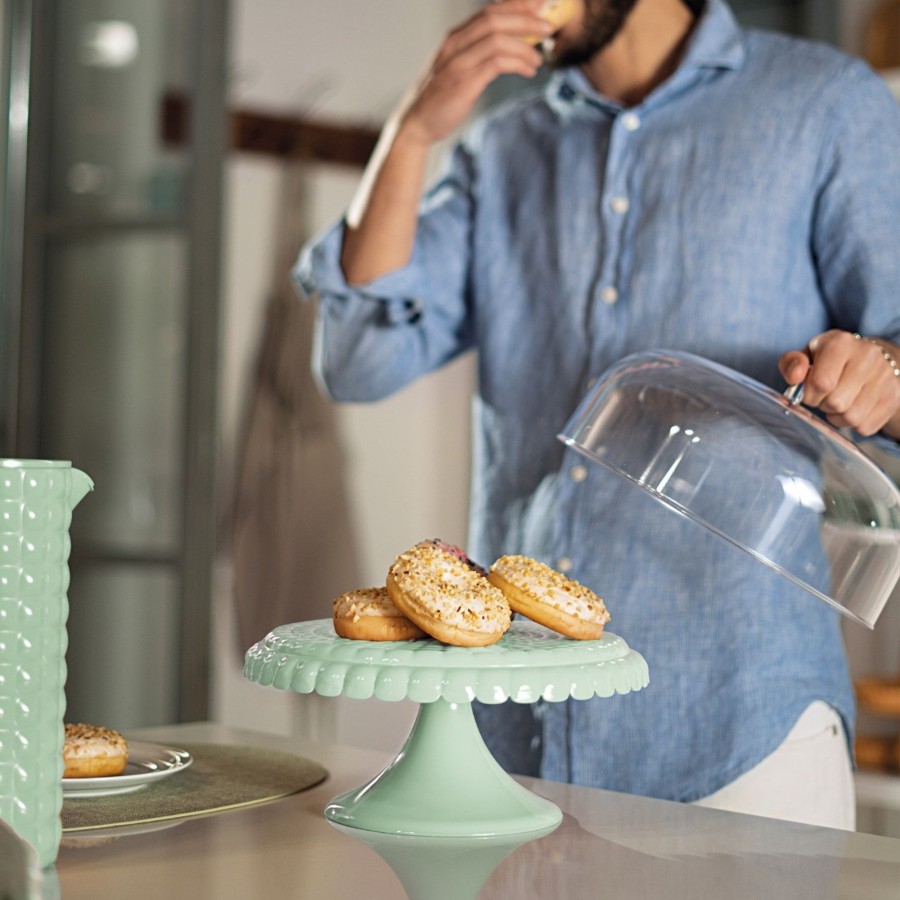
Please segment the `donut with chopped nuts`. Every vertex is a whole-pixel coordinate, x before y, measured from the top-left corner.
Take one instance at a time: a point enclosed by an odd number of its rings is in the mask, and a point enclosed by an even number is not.
[[[489,580],[503,592],[513,610],[563,635],[580,640],[599,639],[610,617],[603,600],[589,589],[539,561],[520,555],[510,555],[499,558],[489,569]]]
[[[67,723],[64,728],[65,736],[63,755],[64,761],[63,778],[105,777],[119,775],[124,772],[128,759],[128,748],[126,739],[118,732],[105,727],[80,723],[74,724]]]
[[[511,620],[510,607],[502,592],[492,585],[484,575],[454,554],[427,540],[400,554],[391,565],[386,581],[390,597],[399,610],[435,639],[447,644],[471,647],[490,645],[497,642],[509,628]]]
[[[353,590],[343,594],[333,601],[333,619],[335,631],[339,636],[350,639],[373,641],[401,641],[427,638],[426,634],[399,611],[391,600],[385,587],[374,587]]]

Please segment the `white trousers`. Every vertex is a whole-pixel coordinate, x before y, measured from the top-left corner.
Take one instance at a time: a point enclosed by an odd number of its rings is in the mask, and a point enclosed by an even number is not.
[[[781,745],[758,765],[718,791],[698,801],[696,805],[852,831],[855,827],[856,815],[855,793],[852,766],[841,719],[834,709],[823,702],[817,700],[805,710]]]

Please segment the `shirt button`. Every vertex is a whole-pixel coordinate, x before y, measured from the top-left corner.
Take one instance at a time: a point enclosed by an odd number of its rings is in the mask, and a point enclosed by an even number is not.
[[[602,289],[601,294],[601,298],[604,303],[611,305],[617,302],[619,295],[618,289],[613,286],[607,286]]]
[[[632,112],[623,114],[622,119],[622,123],[624,128],[629,131],[635,131],[640,127],[641,123],[639,116]]]
[[[583,465],[579,464],[572,466],[569,473],[572,480],[577,483],[583,482],[587,477],[588,473],[587,468]]]
[[[610,207],[615,213],[622,214],[627,212],[630,204],[627,198],[622,196],[612,197],[610,201]]]
[[[556,568],[561,572],[569,572],[573,567],[573,562],[570,558],[566,557],[560,557],[556,562]]]

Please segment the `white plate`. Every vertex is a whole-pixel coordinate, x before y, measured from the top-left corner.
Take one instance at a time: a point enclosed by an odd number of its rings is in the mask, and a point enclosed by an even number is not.
[[[129,760],[123,773],[115,776],[84,778],[62,778],[63,798],[77,799],[108,796],[127,793],[141,789],[154,782],[184,770],[193,762],[192,757],[187,751],[139,741],[128,741],[129,751]]]

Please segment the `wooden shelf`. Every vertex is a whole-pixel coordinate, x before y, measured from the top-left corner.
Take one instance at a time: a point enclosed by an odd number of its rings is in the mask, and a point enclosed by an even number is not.
[[[289,117],[249,110],[236,110],[229,115],[229,148],[234,151],[269,155],[289,159],[311,160],[360,167],[365,166],[377,142],[379,129],[371,125],[338,123],[313,120],[300,117]],[[184,95],[170,92],[163,96],[160,109],[160,130],[164,144],[181,147],[188,142],[190,135],[190,99]]]

